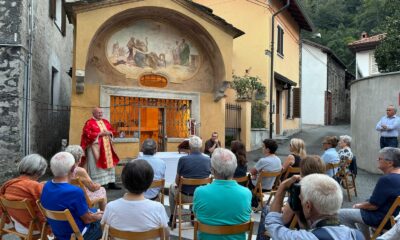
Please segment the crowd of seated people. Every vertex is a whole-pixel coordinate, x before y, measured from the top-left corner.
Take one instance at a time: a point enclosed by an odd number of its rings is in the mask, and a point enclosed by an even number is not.
[[[141,232],[164,227],[165,238],[169,237],[168,225],[174,227],[174,213],[181,177],[200,179],[212,177],[212,182],[204,186],[182,186],[180,194],[183,202],[193,202],[193,207],[189,210],[193,213],[192,222],[196,219],[200,223],[215,226],[229,226],[249,222],[251,218],[252,208],[252,186],[247,187],[237,183],[233,178],[252,175],[253,188],[261,172],[279,172],[283,175],[291,167],[298,167],[301,172],[285,179],[272,177],[266,179],[261,183],[263,191],[271,191],[274,186],[278,186],[272,202],[263,206],[257,233],[257,239],[330,239],[351,239],[355,240],[370,239],[370,228],[376,228],[382,221],[392,204],[400,194],[400,149],[391,147],[380,149],[377,168],[385,174],[379,179],[369,199],[365,202],[356,204],[350,209],[342,208],[343,195],[341,185],[332,178],[337,170],[326,171],[328,164],[352,160],[354,156],[350,147],[351,137],[345,135],[340,137],[328,136],[323,139],[323,156],[307,155],[305,143],[302,139],[292,138],[289,144],[290,155],[283,161],[277,156],[278,143],[268,138],[263,141],[263,157],[258,160],[254,167],[249,169],[245,146],[239,141],[232,141],[231,150],[220,147],[214,148],[210,157],[202,153],[202,140],[196,136],[192,136],[186,141],[189,148],[188,154],[179,159],[174,183],[169,187],[169,217],[164,204],[157,202],[160,188],[150,188],[153,181],[165,178],[166,166],[164,161],[156,157],[157,145],[153,139],[147,139],[141,144],[142,156],[127,163],[123,169],[121,176],[122,183],[127,192],[116,200],[106,203],[106,190],[91,180],[85,169],[78,167],[83,152],[80,146],[73,145],[53,156],[50,161],[50,168],[54,177],[45,183],[38,182],[47,169],[47,161],[38,154],[32,154],[25,157],[18,163],[19,176],[4,183],[0,189],[1,196],[9,200],[29,200],[42,224],[46,220],[36,203],[39,199],[43,208],[54,211],[69,210],[84,239],[99,239],[102,235],[102,224],[122,231]],[[52,232],[57,239],[69,239],[73,231],[69,223],[47,219]],[[16,230],[22,233],[27,233],[29,226],[29,216],[21,211],[8,211]],[[391,229],[390,220],[385,227],[388,231],[377,239],[400,239],[400,221]],[[199,232],[198,239],[245,239],[244,233],[230,235],[224,237]],[[92,198],[104,198],[105,202],[100,202],[99,209],[89,208],[85,198],[84,190]],[[69,183],[78,176],[84,185],[84,189]],[[283,202],[286,192],[290,192],[288,203]],[[289,227],[295,219],[297,223],[295,230]],[[298,187],[297,198],[294,190],[294,186]],[[39,233],[41,229],[35,228],[33,233]],[[393,215],[398,215],[400,209],[396,209]]]

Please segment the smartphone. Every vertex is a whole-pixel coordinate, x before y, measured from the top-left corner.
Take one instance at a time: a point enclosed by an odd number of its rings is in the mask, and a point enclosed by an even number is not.
[[[302,207],[300,197],[299,199],[301,187],[300,183],[293,183],[291,187],[289,189],[289,197],[288,201],[289,205],[293,211],[302,211]]]

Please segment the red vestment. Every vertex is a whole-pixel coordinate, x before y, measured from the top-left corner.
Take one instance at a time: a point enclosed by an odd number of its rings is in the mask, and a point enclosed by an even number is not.
[[[82,134],[81,139],[81,146],[85,152],[88,147],[92,147],[92,145],[95,141],[97,137],[98,137],[98,143],[100,152],[99,159],[96,159],[96,166],[99,168],[106,169],[114,167],[120,161],[114,150],[111,141],[111,137],[107,135],[105,136],[97,136],[103,131],[101,129],[109,131],[115,134],[115,131],[113,130],[111,125],[106,119],[98,120],[91,118],[85,123]],[[82,158],[81,165],[83,165],[85,161],[85,158]],[[88,150],[91,151],[91,149]]]

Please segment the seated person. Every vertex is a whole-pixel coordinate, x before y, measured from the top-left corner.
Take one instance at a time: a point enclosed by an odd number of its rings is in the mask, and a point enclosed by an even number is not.
[[[69,209],[75,221],[85,240],[96,240],[102,237],[102,233],[99,220],[102,218],[103,212],[92,213],[89,209],[82,189],[69,183],[75,168],[75,159],[70,153],[64,152],[59,152],[52,157],[50,161],[50,167],[53,174],[54,178],[46,183],[43,189],[40,201],[45,209],[56,211],[64,211],[65,209]],[[48,219],[48,221],[56,238],[62,240],[69,240],[73,232],[68,222]]]
[[[276,150],[277,152],[278,146],[276,142],[276,141],[269,139],[265,139],[263,142],[263,152],[265,156],[264,158],[259,159],[254,168],[250,169],[250,172],[252,176],[252,185],[256,185],[258,179],[257,178],[258,173],[262,171],[267,172],[278,172],[282,170],[282,167],[280,158],[275,155]],[[275,177],[270,177],[272,178],[264,178],[262,183],[262,187],[263,191],[270,191],[272,188],[275,181]]]
[[[105,200],[100,202],[99,203],[99,210],[104,211],[107,202],[107,198],[106,191],[100,184],[93,182],[85,169],[79,166],[81,163],[81,159],[84,153],[83,150],[80,145],[69,145],[65,150],[65,151],[70,153],[74,156],[76,168],[75,166],[74,171],[72,174],[72,179],[79,177],[79,178],[84,185],[85,186],[85,190],[90,200],[92,201],[96,199],[102,198]]]
[[[153,180],[154,173],[152,167],[147,161],[138,159],[127,163],[122,172],[121,178],[123,185],[128,191],[124,196],[107,204],[101,223],[102,225],[107,224],[116,229],[124,231],[141,232],[150,230],[161,227],[165,227],[166,238],[167,240],[169,235],[168,226],[168,217],[164,207],[161,203],[144,198],[144,193],[150,186]]]
[[[186,139],[178,145],[178,153],[185,153],[189,154],[190,152],[189,141],[190,140]]]
[[[199,222],[210,225],[235,225],[247,222],[251,219],[251,208],[250,204],[252,195],[248,188],[241,186],[234,180],[232,180],[237,165],[235,155],[229,150],[221,148],[217,148],[213,152],[211,159],[211,171],[214,176],[214,181],[208,185],[198,187],[194,193],[193,210]],[[228,237],[232,237],[228,239],[244,239],[246,234],[231,235],[227,236],[204,234],[206,233],[199,233],[199,239],[225,239]]]
[[[325,150],[325,151],[321,157],[324,161],[326,165],[330,164],[331,163],[339,163],[340,159],[339,160],[339,156],[336,150],[336,146],[338,145],[338,140],[336,136],[328,136],[324,138],[323,143],[323,150]],[[334,169],[331,169],[326,172],[326,174],[332,177],[333,176],[337,173],[338,169],[338,168]]]
[[[37,207],[36,201],[40,198],[44,184],[38,182],[38,179],[44,175],[47,167],[47,161],[41,156],[37,154],[32,154],[24,157],[18,164],[18,168],[19,176],[4,183],[0,190],[0,193],[6,200],[17,201],[28,199],[35,212],[41,224],[43,224],[46,220]],[[14,224],[16,231],[17,231],[23,234],[28,234],[29,222],[32,220],[28,212],[11,209],[7,211],[10,215]],[[41,229],[35,229],[34,234],[39,234]]]
[[[209,139],[205,142],[204,153],[205,154],[211,157],[212,154],[215,149],[221,147],[221,143],[218,139],[218,134],[217,132],[213,132],[210,139]]]
[[[377,240],[396,240],[400,239],[400,222],[398,219],[397,222],[390,230],[386,232],[382,235],[377,238]]]
[[[298,138],[292,138],[290,141],[289,147],[290,153],[285,161],[282,166],[282,171],[283,173],[281,179],[283,180],[286,172],[289,167],[299,167],[300,165],[301,160],[305,158],[306,157],[306,153],[305,144],[303,140]],[[293,174],[289,174],[288,178],[292,176]]]
[[[236,140],[231,142],[231,151],[235,154],[237,161],[237,167],[234,174],[234,178],[236,178],[243,177],[247,175],[247,166],[246,149],[244,144],[238,140]]]
[[[356,226],[363,232],[366,239],[370,239],[369,226],[376,227],[379,225],[387,213],[393,203],[400,194],[400,149],[391,147],[387,147],[379,150],[378,167],[384,174],[384,175],[380,177],[375,187],[371,196],[368,201],[361,203],[354,204],[352,209],[341,209],[339,212],[339,217],[342,223],[348,226],[355,228]],[[399,212],[398,208],[393,215],[396,216]],[[390,228],[390,223],[388,223],[386,227]]]
[[[284,198],[287,190],[296,182],[300,180],[300,176],[294,176],[286,180],[280,184],[265,220],[265,226],[272,239],[287,240],[299,239],[306,240],[322,239],[347,240],[363,240],[364,238],[361,232],[340,224],[337,214],[342,204],[343,196],[341,188],[337,182],[332,178],[324,174],[311,174],[301,179],[300,184],[300,191],[298,200],[301,206],[296,214],[302,213],[311,230],[292,230],[284,226],[281,211]]]
[[[153,181],[156,180],[165,179],[166,165],[165,161],[153,155],[155,155],[157,151],[157,144],[154,140],[149,138],[145,140],[142,144],[142,150],[143,154],[144,155],[139,158],[146,161],[152,166],[154,172],[154,176]],[[146,199],[157,200],[159,196],[160,188],[149,188],[144,194],[144,195]]]

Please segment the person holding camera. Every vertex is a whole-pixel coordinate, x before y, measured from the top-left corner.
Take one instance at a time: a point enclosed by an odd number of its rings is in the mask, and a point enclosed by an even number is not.
[[[210,139],[206,141],[204,150],[204,154],[206,154],[211,157],[212,154],[215,149],[221,147],[221,144],[219,140],[218,139],[218,134],[217,132],[213,132]]]
[[[340,224],[337,214],[342,204],[343,196],[341,188],[335,180],[324,174],[312,174],[302,178],[296,175],[282,182],[277,191],[274,199],[271,205],[270,210],[266,217],[265,224],[268,232],[273,239],[287,240],[296,239],[308,240],[323,239],[329,239],[340,240],[344,239],[355,240],[363,240],[364,238],[361,232]],[[284,226],[281,210],[283,205],[283,200],[288,189],[290,193],[289,204],[298,216],[303,214],[309,230],[292,230]]]

